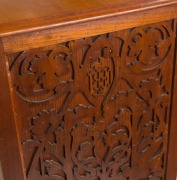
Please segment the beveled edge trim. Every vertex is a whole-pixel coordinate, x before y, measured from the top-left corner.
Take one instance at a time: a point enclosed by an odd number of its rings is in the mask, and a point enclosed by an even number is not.
[[[95,19],[88,21],[81,22],[74,24],[69,24],[57,27],[55,27],[38,31],[31,32],[9,36],[2,37],[4,48],[5,53],[8,54],[26,50],[30,49],[37,48],[44,46],[54,45],[55,44],[73,40],[106,33],[111,32],[118,31],[134,27],[155,23],[172,19],[177,18],[177,4],[171,6],[159,7],[155,9],[150,9],[143,11],[126,14],[113,16],[108,17],[99,19]]]
[[[177,4],[177,0],[175,0],[171,2],[158,2],[158,4],[152,5],[147,7],[137,8],[120,12],[116,12],[116,8],[109,12],[109,11],[105,14],[101,15],[97,13],[90,17],[82,17],[84,18],[79,19],[75,19],[70,16],[68,17],[68,21],[67,19],[62,22],[61,20],[60,22],[61,17],[58,15],[53,16],[49,17],[40,17],[35,19],[36,22],[34,23],[38,23],[41,21],[44,23],[40,25],[35,27],[24,27],[23,29],[15,30],[10,30],[6,32],[2,32],[0,33],[0,37],[10,36],[20,34],[38,31],[48,29],[65,26],[68,25],[68,26],[70,25],[87,22],[101,20],[107,18],[115,17],[125,15],[136,13],[143,11],[159,8],[159,7],[163,8],[167,6],[171,6]],[[26,21],[33,21],[33,19],[28,19],[24,20],[23,22],[23,20],[15,22],[12,22],[18,24],[23,24],[25,20]],[[51,22],[48,24],[46,23]],[[46,18],[47,20],[44,19]],[[84,14],[82,15],[84,16]]]

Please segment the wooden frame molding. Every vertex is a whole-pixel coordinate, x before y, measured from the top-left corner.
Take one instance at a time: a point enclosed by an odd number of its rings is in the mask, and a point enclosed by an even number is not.
[[[167,175],[167,179],[171,180],[172,179],[176,179],[177,177],[177,147],[176,138],[177,120],[177,110],[176,106],[177,98],[177,68],[177,40],[176,38],[176,42],[175,55],[174,68],[173,73],[174,71],[173,88],[173,95],[171,107],[172,112],[171,113],[170,129],[169,142],[169,148],[168,153],[169,151],[168,160]],[[175,21],[176,23],[177,25],[177,21]]]
[[[79,39],[84,37],[95,36],[93,35],[103,34],[107,32],[112,32],[129,28],[158,22],[171,19],[173,18],[177,18],[177,5],[176,3],[171,6],[157,7],[154,12],[154,9],[148,9],[144,11],[136,12],[120,15],[113,14],[110,16],[105,16],[105,18],[97,19],[97,18],[79,22],[68,24],[58,25],[58,27],[50,28],[46,27],[45,30],[37,30],[33,32],[25,33],[9,36],[2,37],[5,53],[12,53],[24,50],[46,46],[53,44],[60,43],[75,39]],[[11,39],[14,39],[13,44]]]
[[[21,157],[18,144],[17,131],[16,132],[15,118],[14,120],[15,112],[14,114],[12,99],[10,91],[9,77],[7,69],[7,59],[4,54],[3,49],[3,45],[1,39],[0,40],[0,72],[1,76],[0,81],[0,129],[0,142],[1,146],[0,151],[0,157],[2,168],[3,173],[5,178],[8,179],[18,179],[20,180],[24,178],[23,173],[23,171],[18,171],[22,169],[23,169],[22,166],[21,161]],[[11,172],[13,169],[13,174],[8,172]]]

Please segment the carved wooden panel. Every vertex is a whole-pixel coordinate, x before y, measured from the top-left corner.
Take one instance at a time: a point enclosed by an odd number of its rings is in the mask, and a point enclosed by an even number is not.
[[[170,110],[174,45],[174,25],[173,21],[168,21],[150,25],[73,41],[48,47],[40,48],[9,55],[9,67],[13,88],[14,104],[16,113],[17,127],[19,135],[24,164],[24,169],[27,179],[37,180],[42,179],[79,180],[121,180],[138,179],[161,180],[165,179],[167,157],[168,129]]]

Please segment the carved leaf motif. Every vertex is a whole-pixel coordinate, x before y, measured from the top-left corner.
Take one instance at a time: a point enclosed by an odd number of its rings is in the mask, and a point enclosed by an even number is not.
[[[52,51],[49,55],[45,53],[43,53],[39,54],[36,58],[32,60],[31,65],[31,70],[36,73],[37,73],[39,77],[38,82],[44,89],[49,90],[49,91],[54,89],[58,84],[59,82],[59,78],[57,77],[63,76],[67,74],[69,70],[68,66],[68,62],[66,60],[67,56],[68,55],[60,52]]]
[[[171,47],[171,39],[173,36],[173,34],[168,34],[165,27],[163,25],[158,27],[154,26],[145,28],[144,29],[140,28],[136,28],[131,31],[128,40],[129,45],[128,55],[126,59],[127,66],[136,73],[148,72],[157,67],[161,64],[168,54]],[[171,29],[169,29],[169,32],[171,32]]]
[[[49,176],[55,178],[53,179],[61,180],[65,180],[66,176],[63,170],[63,169],[62,165],[56,162],[47,160],[44,162],[44,166],[48,175]]]
[[[33,118],[32,121],[32,126],[31,130],[33,138],[40,141],[44,141],[43,140],[48,132],[50,130],[54,123],[56,123],[58,119],[57,118],[57,113],[55,111],[51,111],[50,113],[46,111],[42,111],[44,112],[41,112],[39,116]]]

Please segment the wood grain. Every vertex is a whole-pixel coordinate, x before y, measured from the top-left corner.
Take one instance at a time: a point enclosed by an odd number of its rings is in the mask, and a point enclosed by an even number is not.
[[[3,49],[2,42],[0,39],[0,72],[1,76],[0,81],[0,129],[0,159],[2,167],[3,174],[5,178],[5,179],[12,180],[22,180],[24,179],[20,154],[17,137],[14,114],[13,107],[9,85],[9,80],[7,68],[7,60],[3,53]]]
[[[50,179],[54,178],[74,180],[77,179],[106,180],[123,179],[121,180],[134,179],[159,179],[164,180],[166,176],[167,161],[170,112],[174,55],[175,32],[174,21],[171,20],[158,23],[105,34],[58,44],[16,53],[8,55],[9,63],[9,68],[13,89],[13,96],[15,111],[17,115],[17,125],[24,164],[24,168],[27,179]]]
[[[71,0],[67,1],[63,0],[57,1],[59,0],[53,0],[49,1],[43,0],[25,0],[27,1],[19,0],[14,0],[8,1],[4,0],[0,0],[0,36],[14,34],[21,32],[26,32],[35,30],[44,29],[51,27],[62,25],[70,23],[74,23],[77,21],[86,21],[95,17],[100,18],[105,18],[105,16],[113,15],[115,14],[119,15],[123,14],[127,14],[131,12],[137,12],[148,9],[153,9],[159,7],[163,7],[163,6],[176,4],[177,2],[176,0],[147,0],[149,1],[143,0],[111,0],[113,1],[105,0],[90,0],[86,2],[79,0]]]
[[[167,172],[167,179],[171,180],[172,179],[176,179],[177,177],[177,149],[176,138],[177,120],[177,104],[176,106],[177,98],[177,86],[176,88],[177,82],[177,69],[176,71],[177,65],[177,38],[176,40],[175,57],[173,72],[174,72],[173,82],[174,80],[172,88],[173,92],[171,108],[172,112],[171,116],[170,127],[169,145],[168,165]],[[177,21],[174,22],[177,23]]]
[[[176,54],[177,48],[175,44],[176,36],[177,0],[92,0],[88,1],[76,0],[10,0],[0,0],[0,138],[0,161],[5,180],[41,180],[45,179],[80,180],[126,180],[130,179],[137,180],[175,180],[177,171],[177,145],[175,141],[177,125],[177,76],[176,72],[177,64]]]
[[[132,14],[124,15],[118,15],[107,17],[100,19],[95,19],[88,21],[84,21],[79,23],[75,22],[74,24],[70,24],[50,29],[36,31],[36,32],[21,34],[7,37],[3,37],[4,49],[7,54],[16,52],[40,47],[68,41],[85,37],[112,32],[116,31],[144,25],[158,22],[171,19],[177,16],[177,4],[172,6],[168,6],[164,8],[160,7],[154,10],[150,10],[138,12]]]

